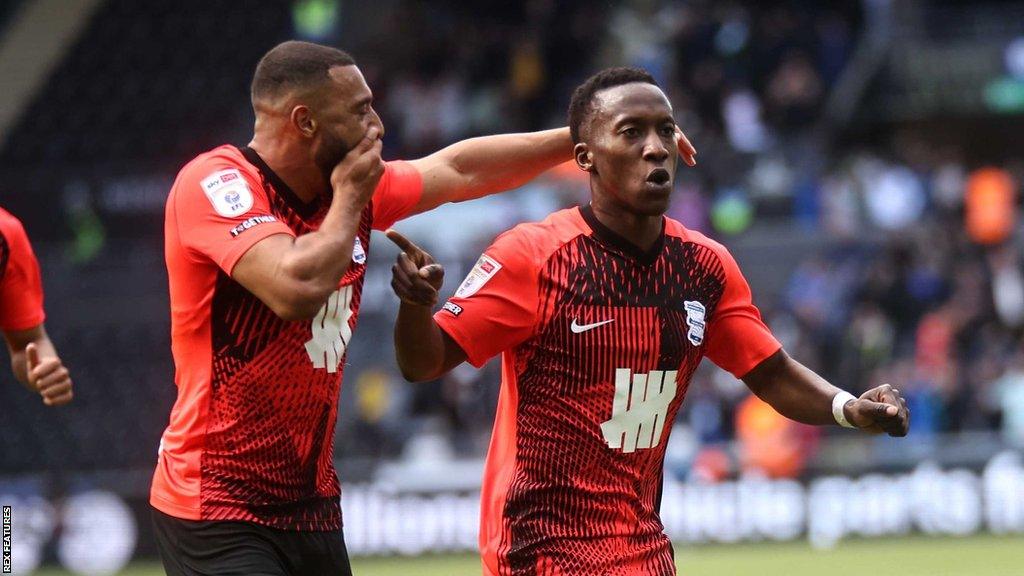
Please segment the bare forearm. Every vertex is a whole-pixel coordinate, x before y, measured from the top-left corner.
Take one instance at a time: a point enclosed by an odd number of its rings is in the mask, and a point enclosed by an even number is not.
[[[55,348],[42,326],[23,331],[12,331],[4,333],[11,359],[13,373],[16,379],[27,387],[29,386],[27,359],[25,350],[28,344],[35,343],[38,349],[40,358],[43,359],[57,357],[57,353]]]
[[[322,292],[325,296],[337,288],[339,281],[348,269],[355,239],[360,222],[362,207],[344,198],[336,196],[319,229],[296,238],[293,248],[288,257],[282,260],[282,267],[288,276],[298,281],[312,285],[317,292]]]
[[[433,319],[431,308],[402,302],[400,306],[394,332],[396,359],[403,376],[410,381],[421,381],[433,379],[441,375],[444,369],[445,347],[442,332]]]
[[[766,360],[744,377],[744,381],[754,393],[785,417],[807,424],[820,425],[836,424],[831,409],[832,399],[840,390],[780,350],[777,354]]]
[[[448,201],[462,201],[477,198],[523,185],[545,171],[571,158],[573,146],[568,127],[538,132],[496,135],[473,138],[456,143],[438,153],[449,157],[453,169],[461,175],[461,185],[452,190]]]
[[[25,352],[23,351],[13,352],[11,354],[12,370],[15,377],[21,384],[28,386],[27,364]]]

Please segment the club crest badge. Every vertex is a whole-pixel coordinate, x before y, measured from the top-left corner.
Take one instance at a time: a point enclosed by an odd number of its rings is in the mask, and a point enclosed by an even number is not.
[[[684,301],[684,308],[686,311],[686,320],[689,327],[687,337],[691,344],[695,346],[699,346],[703,343],[704,337],[706,309],[703,304],[698,301]]]
[[[366,260],[367,256],[360,239],[357,235],[355,238],[352,257],[352,261],[357,264],[364,264]]]

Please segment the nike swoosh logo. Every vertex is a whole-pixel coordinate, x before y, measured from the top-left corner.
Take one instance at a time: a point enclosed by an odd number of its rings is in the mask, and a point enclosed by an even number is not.
[[[578,324],[575,318],[574,318],[571,324],[570,328],[573,333],[577,334],[585,332],[592,329],[615,321],[614,318],[607,320],[599,322],[589,324],[581,325]]]

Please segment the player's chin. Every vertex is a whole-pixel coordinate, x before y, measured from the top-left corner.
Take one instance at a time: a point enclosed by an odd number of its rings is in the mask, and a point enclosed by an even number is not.
[[[636,212],[645,216],[662,216],[667,210],[670,203],[670,195],[666,192],[659,191],[653,192],[645,192],[640,196],[639,201],[635,203]]]

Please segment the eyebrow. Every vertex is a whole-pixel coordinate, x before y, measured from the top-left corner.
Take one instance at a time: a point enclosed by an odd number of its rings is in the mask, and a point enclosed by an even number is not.
[[[641,123],[646,121],[646,117],[634,115],[628,115],[618,119],[613,122],[613,126],[617,128],[629,123]],[[675,119],[670,115],[659,117],[655,122],[657,124],[670,123],[675,124]]]
[[[357,109],[361,108],[365,105],[373,103],[373,95],[371,94],[367,96],[359,99],[352,107]]]

